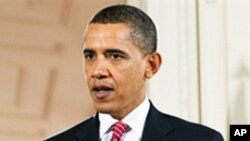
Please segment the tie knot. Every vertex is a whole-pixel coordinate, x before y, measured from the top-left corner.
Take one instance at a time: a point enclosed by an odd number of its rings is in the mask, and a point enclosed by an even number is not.
[[[128,125],[120,121],[116,122],[116,123],[112,125],[111,129],[113,132],[113,136],[111,141],[119,141],[122,136],[128,129]]]

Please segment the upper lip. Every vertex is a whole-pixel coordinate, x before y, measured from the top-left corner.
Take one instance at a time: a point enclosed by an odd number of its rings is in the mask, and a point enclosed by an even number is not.
[[[114,90],[114,87],[110,85],[93,85],[91,89],[93,91],[110,91]]]

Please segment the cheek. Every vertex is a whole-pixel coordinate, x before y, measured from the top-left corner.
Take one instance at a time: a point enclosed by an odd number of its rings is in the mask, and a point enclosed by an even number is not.
[[[91,77],[91,72],[90,67],[89,67],[85,65],[83,70],[84,72],[84,76],[87,83],[88,85]]]
[[[143,83],[144,83],[144,72],[142,68],[140,67],[136,67],[139,65],[130,65],[125,69],[116,71],[114,75],[114,78],[116,82],[119,86],[121,88],[123,88],[123,91],[130,91],[134,89]]]

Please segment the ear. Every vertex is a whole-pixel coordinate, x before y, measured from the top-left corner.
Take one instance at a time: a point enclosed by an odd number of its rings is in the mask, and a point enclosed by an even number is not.
[[[158,71],[160,67],[162,62],[161,55],[159,53],[155,52],[155,53],[150,54],[147,59],[148,59],[147,62],[148,60],[148,65],[146,69],[145,76],[145,77],[149,79],[150,78],[155,75]]]

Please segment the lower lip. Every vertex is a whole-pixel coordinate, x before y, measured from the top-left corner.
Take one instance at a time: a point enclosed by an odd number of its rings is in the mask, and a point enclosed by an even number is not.
[[[94,91],[93,93],[95,97],[99,98],[97,99],[102,99],[109,96],[110,94],[111,96],[112,91]]]

